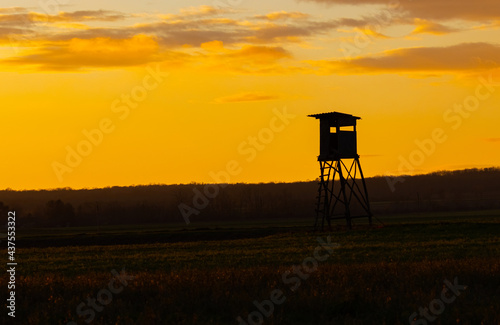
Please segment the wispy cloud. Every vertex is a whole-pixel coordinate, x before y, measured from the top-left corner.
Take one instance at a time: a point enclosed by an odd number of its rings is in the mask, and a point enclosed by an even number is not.
[[[390,7],[398,14],[405,17],[438,20],[448,20],[459,19],[473,21],[479,21],[497,19],[500,17],[500,2],[496,0],[456,1],[458,0],[419,0],[417,1],[398,1],[396,6]],[[388,6],[391,1],[383,0],[298,0],[301,1],[314,2],[322,4],[333,5],[375,5]]]
[[[425,34],[442,35],[457,32],[461,30],[454,28],[446,26],[442,24],[437,23],[426,20],[420,19],[416,18],[418,19],[415,19],[415,24],[416,26],[412,33],[413,35],[418,34]]]
[[[105,38],[83,39],[73,39],[66,42],[53,42],[36,49],[27,51],[24,55],[4,60],[3,63],[9,65],[21,65],[44,71],[49,70],[65,71],[68,70],[78,70],[86,68],[121,67],[138,65],[161,60],[157,42],[154,38],[143,35],[137,35],[128,39],[113,39]]]
[[[65,22],[74,22],[97,21],[115,21],[124,19],[128,17],[127,15],[113,11],[99,10],[89,10],[87,11],[61,12],[55,15],[50,15],[34,12],[11,12],[5,13],[0,11],[0,24],[8,23],[11,25],[25,25],[28,23],[37,23],[42,22],[46,23]]]
[[[173,68],[190,67],[220,72],[224,71],[242,74],[253,74],[284,73],[283,69],[279,63],[283,59],[292,58],[291,54],[281,47],[267,46],[244,45],[238,48],[226,48],[222,41],[212,41],[201,44],[199,50],[193,53],[186,53],[181,50],[174,50],[162,45],[156,36],[139,34],[126,38],[97,37],[85,39],[79,38],[71,38],[70,40],[42,41],[38,45],[23,51],[20,55],[2,60],[0,63],[13,68],[18,67],[24,67],[31,71],[85,71],[91,69],[105,69],[121,67],[139,66],[152,62],[160,62]]]
[[[197,18],[201,18],[224,14],[237,12],[233,9],[227,8],[218,8],[213,6],[205,5],[200,6],[196,7],[193,6],[185,8],[181,8],[178,14],[170,14],[160,15],[161,18],[168,20],[176,20],[190,18],[188,19]]]
[[[202,45],[204,52],[199,54],[196,58],[198,64],[203,66],[204,69],[219,72],[225,71],[240,74],[276,74],[288,73],[290,70],[282,65],[284,59],[291,59],[293,55],[281,47],[269,46],[265,46],[245,45],[237,49],[231,49],[225,48],[222,42],[215,41]]]
[[[265,15],[258,15],[254,18],[259,19],[273,21],[279,20],[296,19],[304,19],[310,17],[309,15],[304,13],[298,12],[292,12],[281,11],[277,12],[273,12]]]
[[[375,55],[356,57],[349,60],[329,60],[307,61],[312,65],[318,68],[318,72],[336,74],[390,73],[420,72],[425,73],[432,72],[436,73],[465,72],[480,69],[488,69],[492,67],[484,62],[496,62],[500,56],[500,46],[495,44],[483,43],[465,43],[446,47],[425,47],[403,48],[386,51]]]
[[[27,10],[26,8],[20,7],[10,7],[8,8],[0,8],[0,14],[9,13],[13,13],[26,12]]]

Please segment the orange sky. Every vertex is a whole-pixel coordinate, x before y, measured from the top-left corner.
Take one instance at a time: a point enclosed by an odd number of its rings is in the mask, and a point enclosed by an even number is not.
[[[78,188],[141,184],[162,184],[223,181],[236,182],[256,182],[312,180],[318,176],[319,122],[306,115],[334,110],[360,116],[358,124],[358,148],[365,176],[423,173],[437,170],[500,166],[500,136],[498,125],[500,114],[500,3],[496,0],[465,1],[447,0],[392,1],[374,0],[287,0],[263,4],[242,0],[164,2],[150,0],[146,5],[128,1],[65,1],[39,2],[6,0],[0,9],[0,89],[2,126],[0,132],[4,147],[2,154],[0,188],[27,189],[66,187]]]

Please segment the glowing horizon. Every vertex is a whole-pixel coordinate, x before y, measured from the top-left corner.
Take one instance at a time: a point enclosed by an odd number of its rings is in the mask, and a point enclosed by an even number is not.
[[[231,183],[288,182],[313,180],[318,177],[319,123],[306,115],[324,112],[337,111],[360,116],[358,124],[358,151],[365,176],[419,174],[442,170],[500,166],[500,136],[497,125],[500,115],[500,43],[492,41],[500,36],[500,6],[493,0],[457,4],[450,0],[431,1],[335,0],[279,1],[263,4],[242,1],[187,1],[183,5],[153,1],[146,4],[112,1],[104,3],[63,1],[34,5],[30,1],[8,1],[0,9],[0,48],[2,116],[4,122],[0,132],[4,141],[1,188],[21,189],[86,188],[157,184],[211,183],[225,170]]]

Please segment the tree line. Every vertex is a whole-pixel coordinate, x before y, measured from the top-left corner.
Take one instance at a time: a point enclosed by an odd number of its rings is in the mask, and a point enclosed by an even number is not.
[[[16,210],[19,226],[36,227],[94,226],[105,225],[155,223],[186,223],[180,207],[191,208],[198,212],[191,215],[190,222],[257,220],[314,217],[318,185],[317,181],[285,183],[236,184],[213,185],[218,188],[205,197],[206,201],[195,202],[197,193],[203,193],[206,184],[153,185],[74,190],[69,188],[50,190],[28,191],[18,191],[6,190],[0,191],[0,210],[4,216],[9,209]],[[415,176],[403,176],[397,179],[380,176],[366,179],[372,210],[375,215],[398,213],[437,211],[450,211],[480,209],[500,209],[500,168],[487,168],[485,169],[469,169],[458,171],[447,171]]]

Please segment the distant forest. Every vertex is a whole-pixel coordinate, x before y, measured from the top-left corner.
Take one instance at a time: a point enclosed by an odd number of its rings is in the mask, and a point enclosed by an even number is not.
[[[185,215],[190,214],[189,221],[193,224],[210,221],[223,221],[254,220],[314,217],[318,184],[316,180],[311,182],[243,184],[213,184],[155,185],[73,190],[69,189],[15,191],[9,189],[0,191],[0,210],[5,217],[8,210],[16,210],[18,226],[25,227],[82,226],[156,223],[174,223],[185,224]],[[373,213],[379,215],[420,212],[495,209],[500,208],[500,168],[487,168],[437,172],[425,175],[403,176],[397,179],[384,177],[373,177],[366,180]]]

